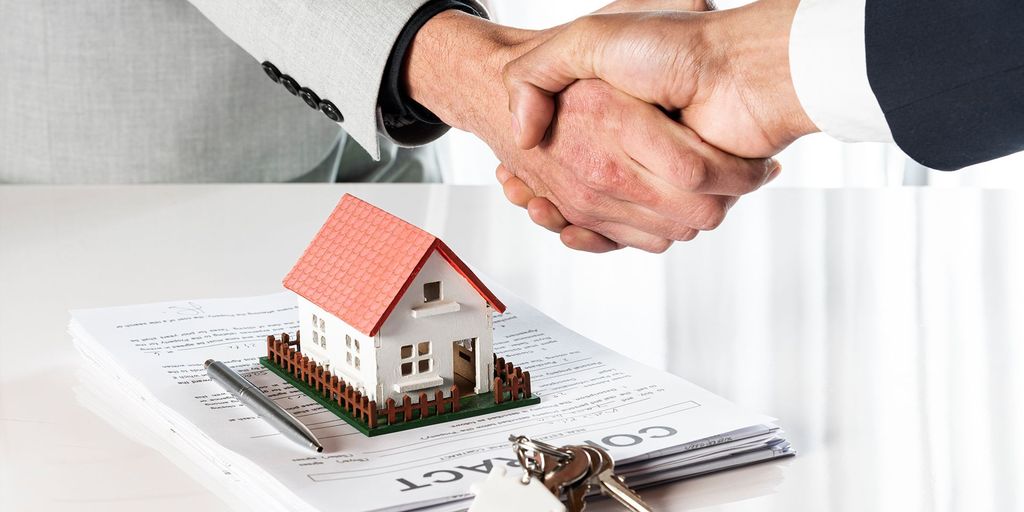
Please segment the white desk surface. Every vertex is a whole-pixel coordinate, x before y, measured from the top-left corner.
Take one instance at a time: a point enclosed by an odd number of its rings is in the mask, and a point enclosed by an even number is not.
[[[778,417],[799,452],[798,457],[648,489],[643,494],[658,510],[1024,510],[1024,218],[1024,194],[973,190],[766,190],[740,202],[721,229],[657,256],[630,251],[601,256],[571,253],[502,199],[496,188],[413,185],[254,185],[250,186],[0,187],[0,510],[136,511],[225,510],[227,504],[154,450],[130,439],[78,403],[73,392],[79,362],[65,331],[69,309],[190,298],[260,294],[280,289],[280,280],[343,192],[352,192],[436,233],[477,268],[572,328],[650,364],[666,368],[739,403]],[[605,503],[592,509],[615,510]]]

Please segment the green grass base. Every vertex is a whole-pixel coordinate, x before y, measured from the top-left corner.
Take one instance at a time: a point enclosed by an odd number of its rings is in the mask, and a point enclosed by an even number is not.
[[[262,365],[301,391],[365,435],[370,437],[413,429],[526,406],[540,403],[540,397],[536,396],[524,399],[506,401],[500,404],[494,402],[493,393],[476,394],[460,398],[460,410],[456,412],[449,412],[407,422],[377,426],[372,428],[335,403],[329,400],[314,388],[297,379],[284,369],[271,361],[266,356],[259,359]]]

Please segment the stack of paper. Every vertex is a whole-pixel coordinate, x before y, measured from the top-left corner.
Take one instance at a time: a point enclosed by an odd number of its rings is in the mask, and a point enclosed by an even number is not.
[[[87,361],[80,396],[87,405],[125,430],[157,447],[187,470],[206,472],[196,476],[240,510],[460,510],[469,506],[469,484],[483,479],[494,465],[507,465],[511,477],[520,473],[507,437],[521,434],[555,444],[594,443],[606,448],[618,462],[617,468],[632,486],[643,486],[793,454],[772,418],[749,412],[678,377],[646,367],[575,334],[517,299],[505,300],[509,311],[494,318],[495,352],[531,372],[533,390],[543,401],[538,405],[370,438],[366,437],[258,364],[267,335],[297,330],[295,297],[281,293],[259,297],[191,301],[73,311],[70,332]],[[325,445],[325,454],[313,454],[287,440],[207,378],[202,363],[212,357],[235,368],[308,425]]]

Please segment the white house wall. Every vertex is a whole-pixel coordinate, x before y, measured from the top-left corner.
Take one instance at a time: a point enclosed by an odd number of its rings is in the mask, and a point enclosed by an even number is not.
[[[422,341],[430,341],[433,360],[431,375],[443,377],[442,389],[448,390],[453,383],[453,341],[476,337],[476,392],[490,392],[493,364],[492,358],[493,350],[491,323],[492,310],[481,295],[471,286],[469,282],[435,251],[428,259],[379,331],[380,347],[377,351],[377,379],[380,402],[390,397],[398,400],[402,394],[395,391],[395,385],[424,377],[414,372],[410,377],[402,377],[400,350],[405,344],[415,346]],[[412,309],[424,305],[423,284],[435,281],[442,281],[442,302],[454,301],[459,303],[460,311],[413,319]],[[420,390],[409,392],[415,396]]]
[[[369,395],[371,400],[376,398],[370,392],[377,388],[376,356],[374,348],[375,343],[373,338],[361,333],[337,317],[302,297],[297,296],[300,319],[301,345],[302,353],[324,366],[328,366],[332,373],[347,382],[365,395]],[[345,337],[346,333],[354,340],[358,340],[360,348],[358,355],[360,359],[360,366],[358,370],[346,360],[347,347]],[[325,328],[322,332],[317,325],[316,332],[326,335],[326,350],[313,341],[313,332],[312,317],[314,313],[318,319],[323,319]]]

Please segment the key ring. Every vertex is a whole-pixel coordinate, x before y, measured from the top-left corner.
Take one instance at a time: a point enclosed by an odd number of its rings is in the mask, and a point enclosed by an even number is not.
[[[540,441],[532,440],[525,436],[521,436],[510,435],[509,440],[513,443],[515,452],[522,468],[526,472],[523,477],[523,484],[528,483],[531,476],[536,477],[540,480],[543,481],[546,468],[543,467],[543,457],[540,462],[526,456],[528,451],[546,455],[556,458],[559,464],[565,463],[573,458],[572,453],[564,449]]]
[[[537,440],[532,440],[525,436],[516,436],[512,435],[508,438],[516,446],[518,450],[523,451],[527,450],[545,454],[557,458],[561,461],[568,461],[574,457],[568,450]]]

